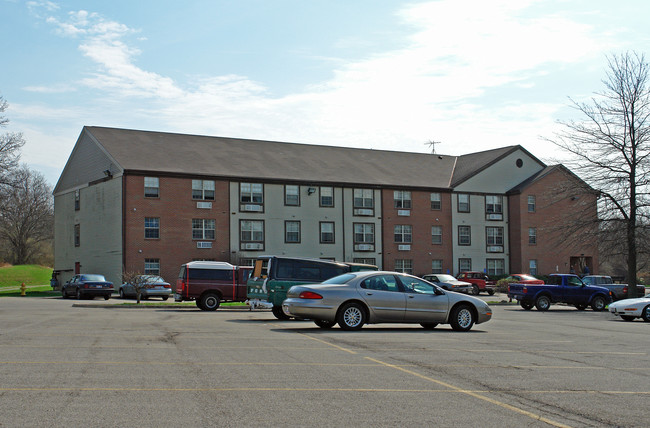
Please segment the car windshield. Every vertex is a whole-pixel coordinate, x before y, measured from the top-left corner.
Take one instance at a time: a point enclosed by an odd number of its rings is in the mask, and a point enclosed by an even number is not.
[[[90,274],[86,275],[82,275],[80,279],[84,281],[105,281],[105,277],[103,275],[93,274]]]
[[[439,282],[450,282],[457,281],[455,280],[457,279],[450,275],[438,274],[437,277]]]
[[[535,280],[538,278],[532,277],[534,276],[524,275],[520,275],[521,279],[524,280]]]
[[[345,274],[339,275],[322,282],[322,284],[345,284],[356,277],[356,275],[351,274],[347,273],[349,274]]]
[[[163,278],[159,276],[153,275],[143,275],[142,278],[146,281],[152,283],[154,283],[165,282]]]

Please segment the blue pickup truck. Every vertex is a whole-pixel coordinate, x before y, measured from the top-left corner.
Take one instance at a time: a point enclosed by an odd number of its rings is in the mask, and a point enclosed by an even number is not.
[[[552,274],[545,284],[528,284],[510,283],[508,290],[508,296],[512,299],[516,299],[524,310],[531,310],[534,305],[540,311],[545,311],[549,309],[552,303],[563,303],[575,306],[579,310],[584,310],[588,305],[595,311],[602,311],[612,301],[611,292],[607,288],[596,286],[586,285],[578,276],[569,274]]]

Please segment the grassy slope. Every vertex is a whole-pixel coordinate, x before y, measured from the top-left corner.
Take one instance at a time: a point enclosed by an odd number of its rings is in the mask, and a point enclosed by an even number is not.
[[[13,287],[20,286],[23,282],[27,285],[45,285],[49,286],[52,273],[52,268],[36,265],[22,265],[18,266],[12,266],[0,267],[0,289],[4,287]]]

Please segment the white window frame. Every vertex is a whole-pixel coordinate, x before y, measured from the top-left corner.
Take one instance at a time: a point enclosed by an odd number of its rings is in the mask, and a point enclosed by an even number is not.
[[[394,207],[398,209],[412,209],[412,204],[411,193],[410,191],[396,190],[394,192]]]
[[[144,177],[144,198],[157,198],[160,196],[159,187],[159,177]]]
[[[442,245],[443,231],[443,230],[442,226],[432,226],[431,231],[432,240],[432,244],[437,245]]]
[[[192,219],[192,240],[215,240],[216,232],[216,221],[213,219]]]
[[[394,225],[394,243],[400,243],[404,244],[408,243],[412,243],[412,225]]]
[[[215,180],[198,180],[192,179],[192,200],[215,200]]]

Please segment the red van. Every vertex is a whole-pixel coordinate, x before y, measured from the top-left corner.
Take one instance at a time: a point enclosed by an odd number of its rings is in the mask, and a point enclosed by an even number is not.
[[[208,311],[215,311],[219,306],[221,301],[242,302],[246,300],[246,284],[253,267],[236,266],[226,262],[202,261],[196,261],[182,265],[176,284],[175,301],[177,302],[194,300],[200,309]]]

